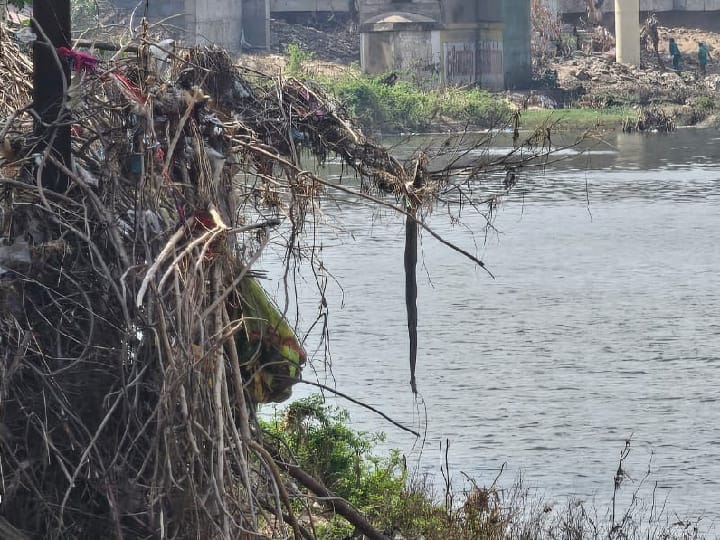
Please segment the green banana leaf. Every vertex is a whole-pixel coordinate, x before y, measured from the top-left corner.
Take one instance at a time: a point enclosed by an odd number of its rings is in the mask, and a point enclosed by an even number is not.
[[[239,288],[244,329],[238,336],[238,347],[242,356],[245,375],[251,383],[250,388],[251,394],[256,403],[276,402],[283,401],[290,396],[292,386],[301,376],[301,370],[306,360],[306,354],[296,335],[280,311],[256,279],[252,277],[247,277],[241,281]]]

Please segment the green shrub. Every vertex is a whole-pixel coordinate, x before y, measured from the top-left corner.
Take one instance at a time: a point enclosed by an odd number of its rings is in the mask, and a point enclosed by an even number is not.
[[[399,81],[395,85],[389,86],[382,83],[379,78],[361,77],[350,77],[326,82],[352,114],[368,127],[382,127],[393,130],[415,129],[425,129],[431,123],[428,115],[430,111],[428,96],[414,87],[410,83]]]
[[[335,494],[353,502],[360,500],[365,489],[364,484],[368,471],[370,453],[376,442],[382,439],[382,435],[356,432],[347,427],[349,416],[346,411],[327,405],[321,395],[313,395],[290,404],[284,411],[283,418],[264,425],[266,431],[280,438],[301,467],[310,474],[322,481]]]
[[[477,88],[473,88],[468,90],[451,88],[438,93],[437,98],[441,114],[456,121],[487,127],[492,127],[505,122],[509,119],[510,113],[507,103],[501,100],[484,90]]]
[[[418,130],[426,130],[437,120],[466,124],[476,127],[492,127],[509,119],[509,107],[503,100],[481,89],[453,89],[424,91],[410,82],[400,80],[393,85],[382,84],[383,76],[375,77],[354,76],[335,80],[330,79],[322,82],[332,90],[353,116],[367,127],[381,128],[393,131]]]
[[[714,111],[718,108],[718,102],[713,97],[709,96],[699,96],[694,100],[693,107],[699,112],[703,113],[708,114]]]
[[[293,43],[288,45],[287,50],[287,63],[286,68],[289,75],[295,77],[300,77],[306,74],[305,68],[305,64],[313,59],[313,53],[304,50],[298,45]]]
[[[396,450],[391,451],[387,457],[377,457],[373,452],[375,445],[384,438],[382,434],[358,432],[348,428],[349,416],[346,411],[326,404],[321,396],[315,395],[291,403],[274,421],[261,424],[269,436],[279,438],[286,449],[303,469],[322,481],[335,494],[346,499],[364,513],[376,527],[383,530],[396,527],[404,531],[427,531],[429,522],[434,520],[437,526],[444,522],[444,511],[436,505],[424,490],[415,488],[410,484],[402,455]],[[321,528],[322,538],[343,538],[349,530],[346,522],[339,518],[334,518]]]

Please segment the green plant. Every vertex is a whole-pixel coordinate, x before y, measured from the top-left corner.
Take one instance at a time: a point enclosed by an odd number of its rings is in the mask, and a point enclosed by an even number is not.
[[[509,119],[510,111],[506,103],[498,99],[487,91],[477,88],[466,89],[448,88],[438,94],[437,100],[440,114],[458,121],[486,127],[494,126]]]
[[[718,103],[713,97],[707,96],[700,96],[695,99],[693,105],[695,109],[699,111],[707,114],[717,109],[718,107]]]
[[[496,537],[504,524],[501,514],[489,521],[489,508],[481,505],[473,510],[446,508],[434,495],[432,485],[427,478],[408,475],[403,455],[397,449],[382,458],[373,453],[376,444],[383,439],[383,434],[358,432],[348,427],[350,420],[347,411],[328,405],[320,395],[313,395],[290,404],[271,421],[261,422],[266,435],[281,441],[285,450],[303,469],[322,481],[337,495],[346,499],[363,513],[378,530],[399,532],[408,538],[424,537],[428,540],[465,540]],[[319,539],[331,540],[350,537],[354,529],[339,516],[331,515],[316,524]]]
[[[313,53],[303,50],[299,45],[293,43],[288,45],[287,50],[287,63],[286,68],[289,74],[296,77],[301,76],[305,74],[305,64],[313,59],[314,55]]]
[[[539,109],[522,111],[521,118],[521,129],[532,130],[548,123],[553,122],[553,131],[602,128],[600,129],[618,129],[627,117],[638,113],[633,109],[621,107],[613,107],[601,109],[579,108],[553,109]]]
[[[351,501],[358,500],[363,490],[364,473],[370,451],[383,436],[379,434],[368,434],[354,431],[347,427],[349,416],[347,411],[327,405],[319,394],[292,403],[285,409],[282,420],[265,424],[266,430],[282,439],[286,447],[298,462],[306,471],[320,480],[336,494]]]
[[[391,85],[384,83],[385,75],[375,77],[359,76],[323,80],[324,85],[331,89],[340,100],[357,119],[367,127],[380,128],[392,131],[423,130],[429,128],[438,116],[447,121],[481,127],[491,127],[509,118],[509,107],[503,100],[483,90],[477,89],[454,89],[425,91],[411,82],[400,80]]]
[[[85,29],[89,26],[97,24],[101,8],[106,6],[108,2],[96,0],[71,0],[70,4],[71,14],[71,19],[75,28]],[[15,5],[17,8],[21,9],[28,5],[32,5],[32,0],[7,0],[9,4]]]
[[[292,403],[273,420],[264,422],[263,427],[268,435],[281,440],[286,450],[302,468],[324,482],[337,495],[343,497],[359,509],[377,527],[383,530],[397,528],[403,531],[415,531],[419,533],[444,526],[446,519],[444,510],[433,502],[425,485],[410,482],[402,454],[395,449],[383,458],[372,453],[376,444],[384,438],[383,434],[358,432],[348,427],[350,419],[347,411],[326,404],[321,396],[314,395]],[[343,538],[352,530],[342,518],[334,517],[319,527],[322,538]]]

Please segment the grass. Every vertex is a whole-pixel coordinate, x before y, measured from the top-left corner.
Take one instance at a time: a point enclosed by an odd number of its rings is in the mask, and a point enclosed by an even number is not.
[[[294,77],[301,77],[306,74],[306,65],[314,59],[314,54],[303,50],[302,48],[295,44],[289,44],[287,48],[287,63],[286,67],[288,74]]]
[[[465,89],[450,88],[424,91],[411,82],[400,80],[391,85],[384,84],[382,76],[373,77],[349,75],[338,79],[320,79],[321,83],[338,97],[352,115],[365,127],[397,132],[402,131],[425,131],[438,124],[443,123],[466,125],[478,128],[489,128],[505,122],[510,118],[511,109],[503,99],[479,88]]]
[[[399,79],[391,85],[384,81],[386,75],[368,76],[351,71],[329,76],[315,72],[312,67],[313,55],[290,43],[287,49],[287,74],[299,78],[313,78],[338,98],[359,124],[366,128],[395,132],[410,131],[426,131],[436,124],[454,124],[476,128],[490,128],[506,123],[511,118],[511,107],[503,98],[478,88],[460,89],[456,88],[424,89],[410,81]]]
[[[475,129],[502,127],[508,124],[512,116],[513,108],[502,95],[491,93],[479,88],[453,88],[427,89],[402,77],[393,84],[384,84],[385,75],[373,76],[361,75],[354,69],[330,76],[312,71],[313,55],[292,44],[287,49],[287,73],[298,78],[313,78],[329,91],[335,94],[360,125],[367,129],[391,132],[421,132],[436,131],[440,128]],[[530,110],[522,111],[520,128],[528,130],[551,124],[554,130],[620,130],[625,119],[637,116],[639,106],[670,107],[678,125],[693,125],[720,110],[720,99],[712,95],[697,97],[690,105],[690,113],[679,106],[687,100],[687,95],[657,96],[657,88],[646,86],[624,95],[594,95],[592,103],[595,108],[579,108]]]
[[[623,120],[628,117],[633,117],[637,115],[637,111],[631,108],[619,107],[606,109],[577,109],[529,110],[521,112],[521,129],[534,129],[549,122],[555,124],[554,130],[584,130],[588,129],[619,130],[622,126]]]
[[[433,90],[424,90],[409,82],[400,80],[391,86],[383,85],[382,76],[372,77],[350,74],[337,78],[318,78],[322,85],[336,95],[354,117],[366,128],[378,129],[391,132],[436,130],[438,126],[452,126],[476,128],[492,128],[508,124],[512,116],[512,107],[501,95],[493,94],[479,88],[449,88]],[[554,129],[580,130],[591,129],[612,130],[621,129],[624,118],[638,114],[630,106],[598,109],[543,109],[522,111],[520,128],[531,130],[549,122],[555,124]]]

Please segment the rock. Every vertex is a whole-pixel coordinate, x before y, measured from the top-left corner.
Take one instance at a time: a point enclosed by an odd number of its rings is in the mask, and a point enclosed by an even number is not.
[[[586,81],[591,79],[590,75],[586,70],[582,69],[582,70],[578,71],[576,75],[574,76],[579,80]]]
[[[712,90],[716,91],[720,90],[720,75],[708,75],[703,82],[706,87]]]

